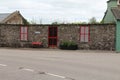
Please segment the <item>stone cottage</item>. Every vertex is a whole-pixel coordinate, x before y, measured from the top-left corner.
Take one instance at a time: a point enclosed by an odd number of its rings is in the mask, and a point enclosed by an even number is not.
[[[20,24],[21,23],[25,21],[21,21],[20,22],[19,24],[13,23],[12,24],[0,24],[0,46],[3,47],[30,47],[32,42],[42,42],[44,47],[47,48],[54,47],[59,48],[59,45],[64,41],[70,41],[74,42],[78,45],[79,49],[92,50],[115,50],[118,52],[120,52],[120,48],[119,44],[120,40],[120,16],[119,3],[118,6],[108,8],[108,10],[105,15],[103,19],[104,21],[111,20],[103,24],[51,24],[53,25],[41,24],[32,25]],[[111,5],[111,1],[113,2],[115,1],[116,3],[114,4],[117,4],[117,0],[109,0],[107,4]],[[109,14],[113,16],[109,19],[107,19],[109,15]],[[8,18],[6,21],[10,22],[9,21]],[[110,23],[114,21],[116,23]],[[14,17],[12,18],[9,19],[14,19]],[[17,11],[16,13],[18,13]],[[22,20],[22,18],[20,19]],[[4,22],[4,20],[2,21]],[[18,20],[14,20],[16,21]]]
[[[60,43],[64,41],[72,41],[76,43],[79,47],[79,49],[102,50],[115,50],[115,28],[116,30],[115,24],[81,24],[68,24],[50,25],[38,25],[40,24],[34,25],[22,25],[4,24],[0,24],[0,46],[17,47],[30,47],[31,43],[34,42],[42,42],[44,47],[48,48],[50,47],[54,48],[53,47],[59,48]]]
[[[0,24],[26,24],[27,22],[27,20],[23,17],[19,11],[16,11],[12,13],[0,13]]]

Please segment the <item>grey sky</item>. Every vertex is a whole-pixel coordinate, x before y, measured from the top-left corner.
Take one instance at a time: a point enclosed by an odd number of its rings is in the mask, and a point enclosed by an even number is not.
[[[19,10],[24,17],[29,20],[34,20],[38,22],[39,24],[42,19],[42,23],[50,23],[55,21],[64,22],[80,22],[87,21],[92,17],[96,17],[98,21],[101,20],[107,7],[107,3],[105,2],[108,0],[1,0],[0,3],[1,7],[0,8],[1,13],[6,13],[13,12],[17,10]]]

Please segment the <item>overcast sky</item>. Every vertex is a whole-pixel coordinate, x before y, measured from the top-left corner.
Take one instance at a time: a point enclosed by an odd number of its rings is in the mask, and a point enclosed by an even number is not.
[[[62,22],[81,22],[86,21],[86,22],[92,17],[97,17],[95,18],[99,21],[103,18],[104,14],[105,10],[106,12],[107,5],[106,1],[109,1],[107,0],[0,0],[0,12],[3,13],[9,13],[13,12],[17,10],[19,10],[24,17],[28,20],[33,20],[38,22],[39,24],[42,20],[42,23],[50,23],[55,21]]]

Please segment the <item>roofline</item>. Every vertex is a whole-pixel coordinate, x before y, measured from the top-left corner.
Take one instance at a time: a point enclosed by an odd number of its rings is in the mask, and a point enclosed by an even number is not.
[[[114,8],[111,8],[111,11],[115,19],[117,20],[117,19],[112,9]]]
[[[114,23],[108,23],[102,24],[99,23],[95,24],[27,24],[29,25],[21,24],[0,24],[0,26],[6,25],[4,26],[29,26],[27,27],[32,26],[37,26],[35,27],[40,26],[47,26],[45,27],[54,26],[59,26],[57,27],[62,26],[74,26],[72,27],[77,26],[87,26],[96,25],[94,26],[101,25],[117,25]]]
[[[102,22],[107,14],[108,10],[106,10],[104,14],[104,16],[102,20]]]
[[[20,13],[19,11],[16,11],[12,13],[1,22],[3,23],[7,22],[10,18],[16,14],[18,14],[24,19],[25,19]]]
[[[107,3],[111,1],[118,1],[116,0],[111,0],[107,1]]]
[[[111,11],[113,15],[116,20],[120,20],[120,19],[117,18],[114,13],[112,9],[114,8],[118,8],[119,7],[114,7],[110,9],[112,10]]]

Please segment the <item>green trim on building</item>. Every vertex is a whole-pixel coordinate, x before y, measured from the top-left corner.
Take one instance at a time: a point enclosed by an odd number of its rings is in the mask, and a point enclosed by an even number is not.
[[[114,17],[111,11],[111,8],[116,7],[117,7],[117,0],[111,0],[107,1],[107,9],[104,16],[102,21],[104,22],[102,23],[115,23]]]
[[[116,52],[120,52],[120,20],[117,20],[116,23]]]

